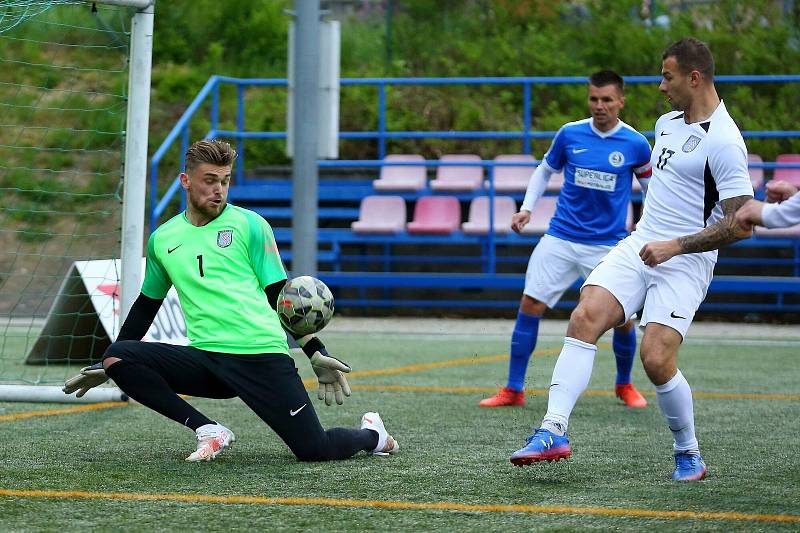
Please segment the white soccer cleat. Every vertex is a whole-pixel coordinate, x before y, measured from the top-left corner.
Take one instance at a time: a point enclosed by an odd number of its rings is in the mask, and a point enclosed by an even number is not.
[[[361,429],[369,429],[378,432],[378,443],[375,449],[370,453],[374,455],[382,455],[384,456],[395,453],[399,450],[399,445],[395,439],[386,431],[384,424],[380,416],[377,412],[367,412],[362,416]]]
[[[196,430],[197,443],[197,447],[196,451],[186,458],[186,461],[194,462],[201,461],[210,461],[214,459],[232,444],[235,440],[235,436],[231,430],[219,424],[207,424],[200,427]]]

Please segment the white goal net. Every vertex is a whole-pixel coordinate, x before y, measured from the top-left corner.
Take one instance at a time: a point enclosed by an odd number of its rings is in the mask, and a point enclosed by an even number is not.
[[[0,385],[56,385],[88,363],[96,360],[110,342],[109,333],[99,319],[89,291],[104,293],[114,307],[112,317],[119,317],[120,262],[106,260],[119,257],[123,222],[123,180],[126,145],[126,127],[129,91],[129,59],[131,23],[136,7],[67,0],[35,1],[0,0],[0,245]],[[109,265],[100,282],[84,284],[72,265],[90,260],[104,260]]]

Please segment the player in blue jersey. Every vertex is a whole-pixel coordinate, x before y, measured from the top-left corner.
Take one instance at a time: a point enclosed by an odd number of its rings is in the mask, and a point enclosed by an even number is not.
[[[481,401],[481,407],[524,406],[524,380],[528,362],[536,344],[540,319],[547,308],[552,308],[571,285],[580,277],[585,278],[618,241],[627,236],[626,222],[634,174],[645,190],[651,170],[650,161],[651,148],[645,137],[619,119],[619,113],[624,105],[624,81],[616,72],[606,70],[592,74],[589,81],[588,102],[591,118],[565,124],[558,132],[543,160],[532,175],[520,212],[513,216],[512,229],[519,233],[530,220],[534,205],[544,192],[551,174],[564,170],[564,184],[558,199],[557,208],[548,230],[533,251],[527,269],[525,286],[511,340],[509,373],[507,385],[496,394]],[[631,383],[631,372],[636,350],[636,333],[631,320],[614,329],[612,344],[617,364],[615,393],[629,407],[645,407],[647,402]]]

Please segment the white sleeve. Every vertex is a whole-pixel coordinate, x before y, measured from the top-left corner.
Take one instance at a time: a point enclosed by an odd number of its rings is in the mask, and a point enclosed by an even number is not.
[[[792,196],[779,204],[764,204],[762,212],[762,217],[763,225],[768,228],[782,228],[800,224],[800,193],[796,193]]]
[[[520,210],[525,210],[532,212],[535,204],[542,195],[543,195],[551,175],[555,172],[544,159],[533,173],[529,181],[528,187],[523,201]]]
[[[753,190],[748,171],[746,150],[743,145],[732,142],[713,147],[709,150],[708,159],[709,170],[715,181],[720,201],[739,196],[753,196]]]
[[[645,202],[648,188],[649,187],[650,177],[645,177],[647,178],[637,178],[641,187],[642,199],[642,205]]]

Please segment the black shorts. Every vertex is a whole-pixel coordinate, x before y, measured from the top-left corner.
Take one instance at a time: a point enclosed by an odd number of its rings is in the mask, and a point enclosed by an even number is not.
[[[172,390],[178,394],[209,398],[229,398],[238,397],[276,432],[298,457],[318,456],[319,450],[327,447],[328,440],[291,357],[285,354],[230,354],[206,351],[191,347],[138,341],[120,341],[112,344],[105,353],[105,357],[115,357],[131,363],[146,366],[164,378]]]

